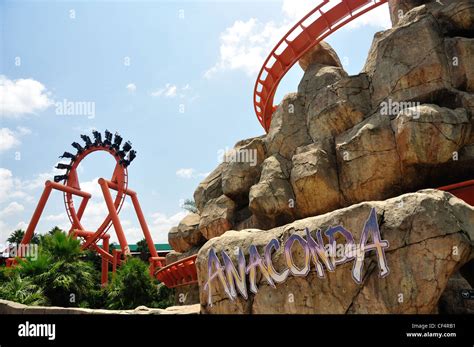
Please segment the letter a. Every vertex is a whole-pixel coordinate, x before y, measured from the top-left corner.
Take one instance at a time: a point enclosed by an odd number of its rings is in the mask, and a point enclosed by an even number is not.
[[[389,274],[389,269],[387,265],[384,249],[389,247],[389,242],[386,240],[381,240],[381,237],[376,214],[375,208],[372,208],[370,215],[364,226],[356,258],[352,271],[352,276],[357,283],[362,283],[362,268],[364,264],[365,253],[372,250],[375,250],[377,254],[378,265],[380,270],[380,277],[383,278]],[[372,234],[372,244],[367,244],[368,239],[370,234]]]

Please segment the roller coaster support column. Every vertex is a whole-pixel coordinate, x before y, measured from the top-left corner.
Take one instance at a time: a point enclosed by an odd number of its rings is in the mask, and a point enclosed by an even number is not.
[[[137,197],[137,193],[132,190],[127,188],[124,193],[131,197],[132,203],[134,208],[146,241],[151,255],[151,257],[158,257],[152,238],[140,205]],[[104,179],[109,188],[117,190],[117,184],[113,182]]]
[[[56,189],[61,191],[79,196],[83,198],[83,200],[81,203],[81,207],[85,208],[87,201],[91,198],[91,194],[82,191],[59,183],[53,182],[49,180],[45,182],[45,187],[43,191],[42,195],[36,208],[31,219],[21,243],[21,244],[25,245],[30,243],[39,220],[49,197],[52,189]],[[19,251],[19,256],[22,256]]]
[[[28,244],[31,240],[39,220],[46,204],[52,190],[51,183],[50,181],[46,181],[44,190],[39,201],[35,210],[25,233],[22,239],[21,244]]]
[[[102,256],[102,267],[101,284],[103,287],[107,285],[108,281],[108,275],[109,263],[106,257]],[[103,250],[108,253],[109,251],[109,241],[110,235],[106,234],[103,240]]]
[[[150,272],[151,276],[154,276],[155,269],[164,266],[165,262],[165,257],[159,257],[157,252],[152,238],[151,233],[148,227],[142,210],[136,192],[132,190],[127,188],[124,193],[130,197],[142,230],[151,256],[149,259],[150,265]],[[117,190],[118,188],[117,184],[113,182],[105,180],[107,186],[111,189]]]
[[[129,247],[119,218],[110,192],[108,184],[106,180],[101,177],[98,182],[101,188],[109,213],[122,250],[125,256],[130,254]]]

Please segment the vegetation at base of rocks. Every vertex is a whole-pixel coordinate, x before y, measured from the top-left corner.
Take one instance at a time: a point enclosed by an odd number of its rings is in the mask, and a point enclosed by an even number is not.
[[[34,283],[33,281],[27,278],[22,277],[17,273],[15,273],[5,282],[0,286],[0,298],[28,305],[46,305],[48,302],[48,300],[44,293],[42,288]]]
[[[106,290],[106,307],[110,309],[120,309],[118,308],[131,309],[141,305],[149,306],[152,304],[157,291],[157,287],[154,284],[148,272],[148,268],[144,262],[139,259],[131,258],[117,270],[112,280]]]
[[[38,252],[36,257],[27,259],[18,259],[18,264],[12,268],[0,267],[0,299],[5,299],[28,305],[46,305],[72,307],[118,309],[133,309],[138,306],[144,305],[149,307],[164,308],[173,305],[172,291],[160,284],[149,275],[147,259],[137,258],[128,258],[115,274],[109,273],[109,285],[103,288],[100,283],[101,275],[101,258],[95,252],[82,250],[79,240],[69,236],[59,228],[55,227],[49,232],[36,238],[38,245]],[[14,230],[8,241],[17,245],[24,236],[24,230]]]
[[[182,205],[182,207],[183,209],[192,213],[198,213],[198,209],[197,209],[195,201],[192,199],[186,199]]]

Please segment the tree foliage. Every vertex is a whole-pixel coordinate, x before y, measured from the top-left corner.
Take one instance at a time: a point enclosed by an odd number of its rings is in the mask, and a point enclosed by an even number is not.
[[[198,209],[197,209],[195,201],[192,199],[186,199],[183,204],[182,207],[183,209],[193,213],[198,213]]]
[[[0,298],[31,305],[75,306],[97,308],[122,309],[132,309],[141,305],[164,308],[173,304],[173,292],[160,284],[149,275],[148,262],[143,261],[139,258],[130,258],[119,268],[107,287],[103,288],[100,285],[101,258],[89,251],[82,250],[79,240],[69,236],[58,228],[53,228],[51,231],[41,236],[37,256],[29,259],[18,259],[18,265],[12,268],[0,268]],[[145,261],[148,258],[146,242],[142,240],[139,244],[139,248]],[[16,231],[12,237],[12,241],[21,240],[25,232]]]
[[[132,309],[141,305],[152,306],[157,294],[157,286],[156,284],[149,274],[147,265],[139,259],[133,258],[129,258],[117,271],[110,285],[108,286],[107,291],[106,306],[110,309]]]

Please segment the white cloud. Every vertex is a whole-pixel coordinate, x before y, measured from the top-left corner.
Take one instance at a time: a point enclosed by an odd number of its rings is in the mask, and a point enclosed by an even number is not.
[[[171,228],[178,225],[181,220],[189,213],[185,211],[181,211],[169,216],[165,214],[161,213],[156,213],[152,214],[152,222],[151,226],[150,226],[154,242],[159,243],[168,243],[168,233]]]
[[[185,84],[182,88],[174,84],[167,83],[164,87],[151,92],[150,95],[154,97],[175,98],[186,99],[186,101],[191,102],[195,101],[199,96],[198,94],[194,92],[193,88],[189,84]]]
[[[273,22],[262,23],[258,19],[252,18],[246,21],[236,21],[232,26],[227,28],[220,36],[221,42],[219,60],[214,66],[205,72],[204,77],[210,79],[219,71],[232,70],[241,70],[250,76],[257,74],[267,54],[289,28],[289,23],[287,22],[280,24]]]
[[[176,171],[176,176],[184,179],[199,178],[203,178],[207,177],[210,173],[211,172],[202,173],[198,172],[193,168],[181,168]]]
[[[99,178],[97,178],[99,177],[95,178],[90,181],[82,182],[80,183],[81,189],[81,190],[85,191],[89,193],[95,198],[99,197],[99,198],[103,199],[103,194],[100,186],[98,182]]]
[[[0,75],[0,95],[2,95],[2,100],[0,106],[0,117],[7,117],[16,118],[28,114],[34,114],[47,108],[53,104],[50,93],[43,84],[33,79],[25,79],[9,80],[5,75]]]
[[[28,227],[28,223],[24,222],[25,221],[21,221],[16,225],[15,229],[19,229],[26,230]]]
[[[365,26],[370,26],[375,28],[384,29],[388,29],[392,27],[391,19],[390,18],[388,4],[384,4],[363,15],[349,23],[345,28],[350,30],[359,28]]]
[[[284,0],[282,6],[282,11],[283,15],[281,20],[277,22],[272,21],[266,22],[262,22],[255,18],[244,20],[237,20],[220,34],[220,42],[219,57],[217,63],[203,74],[205,78],[211,78],[217,73],[221,71],[238,70],[245,72],[248,76],[256,76],[260,69],[265,59],[272,49],[294,24],[316,6],[314,0]],[[390,20],[388,6],[385,4],[378,8],[360,17],[349,24],[345,29],[350,30],[364,26],[370,26],[385,29],[390,27]]]
[[[24,206],[15,201],[11,202],[11,203],[1,210],[0,211],[0,218],[4,218],[4,217],[13,215],[18,213],[24,211]]]
[[[178,88],[177,86],[169,83],[167,83],[164,88],[159,89],[150,93],[152,97],[159,97],[163,96],[167,98],[172,98],[177,96],[177,92]]]
[[[21,136],[29,135],[33,132],[28,128],[20,126],[18,126],[17,129],[17,133]]]
[[[0,128],[0,152],[3,152],[8,150],[19,145],[20,143],[19,139],[17,138],[15,133],[11,130],[8,128]]]
[[[284,14],[287,18],[295,21],[300,20],[304,16],[317,5],[314,0],[284,0],[282,6],[282,10]]]
[[[17,127],[16,132],[8,128],[0,128],[0,153],[11,149],[21,144],[20,137],[31,134],[31,130],[27,128],[23,127]]]
[[[20,198],[28,202],[37,202],[37,197],[32,197],[31,192],[39,188],[43,188],[46,180],[51,180],[55,174],[56,174],[61,170],[54,169],[48,173],[39,173],[31,179],[24,180],[14,176],[10,170],[5,168],[0,168],[0,203],[4,202],[11,199],[16,199]]]
[[[126,88],[130,93],[134,93],[135,92],[137,88],[135,84],[133,83],[129,83],[126,87]]]
[[[7,169],[3,168],[0,168],[0,202],[6,201],[9,197],[10,192],[11,192],[14,185],[13,175],[11,171]]]
[[[176,175],[181,178],[189,179],[192,178],[195,172],[195,169],[191,168],[182,168],[176,171]]]
[[[54,222],[58,222],[65,223],[69,221],[69,220],[66,213],[64,212],[60,213],[51,215],[47,215],[44,219],[47,221]]]

